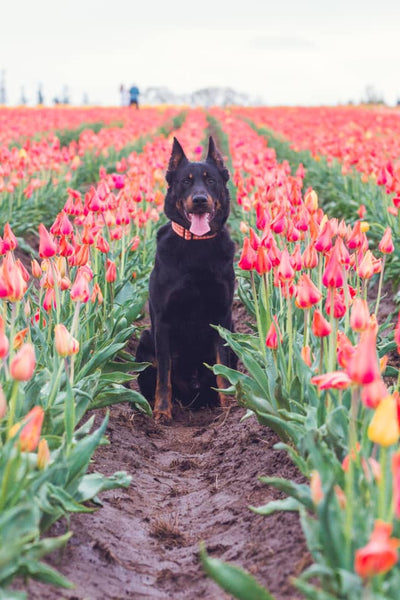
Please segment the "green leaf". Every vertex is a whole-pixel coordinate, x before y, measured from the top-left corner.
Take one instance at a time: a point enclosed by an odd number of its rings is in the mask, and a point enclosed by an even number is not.
[[[262,476],[258,479],[263,482],[274,487],[279,490],[284,492],[288,496],[297,499],[299,503],[300,503],[310,510],[314,511],[314,507],[313,503],[311,499],[310,489],[308,485],[304,484],[298,484],[294,482],[282,478],[272,477],[266,477]]]
[[[62,508],[65,513],[69,512],[74,513],[91,513],[94,509],[85,506],[78,502],[69,494],[62,488],[48,483],[48,496],[53,505],[58,504]]]
[[[0,589],[0,600],[26,600],[28,595],[24,592],[17,591],[6,589]]]
[[[78,501],[83,502],[91,499],[98,495],[100,492],[121,487],[129,487],[132,477],[122,470],[121,472],[115,472],[112,476],[107,477],[99,473],[93,473],[85,475],[79,484],[76,496]]]
[[[252,511],[258,514],[265,515],[270,515],[276,512],[282,511],[295,512],[299,511],[300,503],[296,499],[291,497],[288,497],[283,499],[272,501],[263,506],[258,507],[250,506],[249,507]]]
[[[57,571],[46,564],[32,560],[24,560],[21,566],[22,573],[26,576],[29,576],[37,580],[57,586],[70,589],[75,588],[74,584],[69,581]]]
[[[66,439],[68,444],[71,444],[72,442],[74,430],[76,424],[75,421],[75,401],[74,396],[69,379],[70,378],[66,378],[66,384],[67,392],[65,397],[64,410],[64,420]]]
[[[146,398],[136,391],[119,385],[117,388],[111,388],[99,394],[91,404],[91,409],[95,408],[99,408],[124,402],[129,402],[146,414],[150,416],[152,415],[152,410]]]
[[[264,588],[250,575],[241,569],[217,559],[212,558],[207,555],[203,542],[200,549],[200,556],[203,567],[208,576],[212,578],[221,588],[232,595],[239,600],[274,600],[274,597]]]
[[[299,579],[293,579],[293,585],[298,589],[310,600],[338,600],[338,595],[333,595]]]

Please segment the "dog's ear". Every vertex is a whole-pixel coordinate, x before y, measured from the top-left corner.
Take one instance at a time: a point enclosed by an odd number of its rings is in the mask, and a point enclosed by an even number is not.
[[[205,161],[214,163],[217,167],[226,183],[229,179],[229,172],[226,168],[224,164],[222,156],[216,147],[212,136],[210,136],[209,141],[208,153]]]
[[[167,183],[171,183],[172,178],[174,173],[180,165],[188,161],[188,160],[179,141],[174,136],[172,151],[167,171],[166,176]]]

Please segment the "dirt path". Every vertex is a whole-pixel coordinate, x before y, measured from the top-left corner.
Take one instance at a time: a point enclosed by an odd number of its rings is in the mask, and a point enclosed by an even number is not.
[[[204,539],[210,555],[232,562],[249,570],[281,600],[298,597],[288,583],[288,577],[302,571],[307,554],[297,517],[289,512],[265,518],[248,511],[248,504],[258,505],[280,495],[260,483],[257,478],[261,474],[298,478],[295,469],[283,452],[271,449],[277,438],[273,433],[252,419],[239,423],[244,411],[236,406],[228,410],[205,410],[195,413],[181,409],[171,426],[160,425],[123,407],[113,408],[108,433],[111,445],[97,451],[94,468],[108,474],[125,468],[134,477],[129,489],[112,491],[102,494],[103,508],[91,515],[76,515],[70,520],[74,536],[62,554],[52,556],[48,561],[76,584],[74,591],[56,590],[35,582],[28,584],[29,598],[33,600],[67,599],[71,600],[186,599],[220,600],[227,597],[215,584],[204,576],[198,560],[199,541]],[[58,523],[53,533],[61,533],[64,527]]]

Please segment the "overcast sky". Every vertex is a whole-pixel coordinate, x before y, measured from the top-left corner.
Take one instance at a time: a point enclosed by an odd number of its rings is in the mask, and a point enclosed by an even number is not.
[[[230,86],[270,105],[310,105],[343,103],[351,100],[357,102],[365,97],[366,86],[370,85],[391,105],[400,99],[400,0],[337,0],[333,2],[325,0],[244,0],[240,2],[211,0],[139,0],[2,0],[0,42],[0,73],[4,69],[8,104],[19,102],[22,86],[30,103],[36,103],[38,83],[42,82],[45,101],[49,105],[67,84],[72,102],[80,104],[86,92],[91,103],[119,105],[119,85],[136,82],[141,90],[149,86],[166,86],[176,93],[188,92],[208,86]]]

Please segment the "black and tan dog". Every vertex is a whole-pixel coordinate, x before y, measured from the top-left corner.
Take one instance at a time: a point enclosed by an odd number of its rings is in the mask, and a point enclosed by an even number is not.
[[[154,402],[154,415],[156,419],[171,419],[173,397],[183,404],[196,407],[218,405],[220,401],[219,394],[211,387],[221,387],[222,383],[204,364],[219,363],[236,367],[236,358],[211,325],[220,325],[232,331],[232,305],[234,289],[234,271],[233,267],[234,245],[224,225],[229,214],[230,200],[227,184],[229,174],[211,136],[205,162],[190,162],[175,137],[166,177],[168,188],[163,211],[171,221],[158,230],[155,265],[150,277],[149,296],[151,329],[143,331],[137,351],[136,361],[154,363],[139,375],[139,385],[142,393],[150,402]]]

